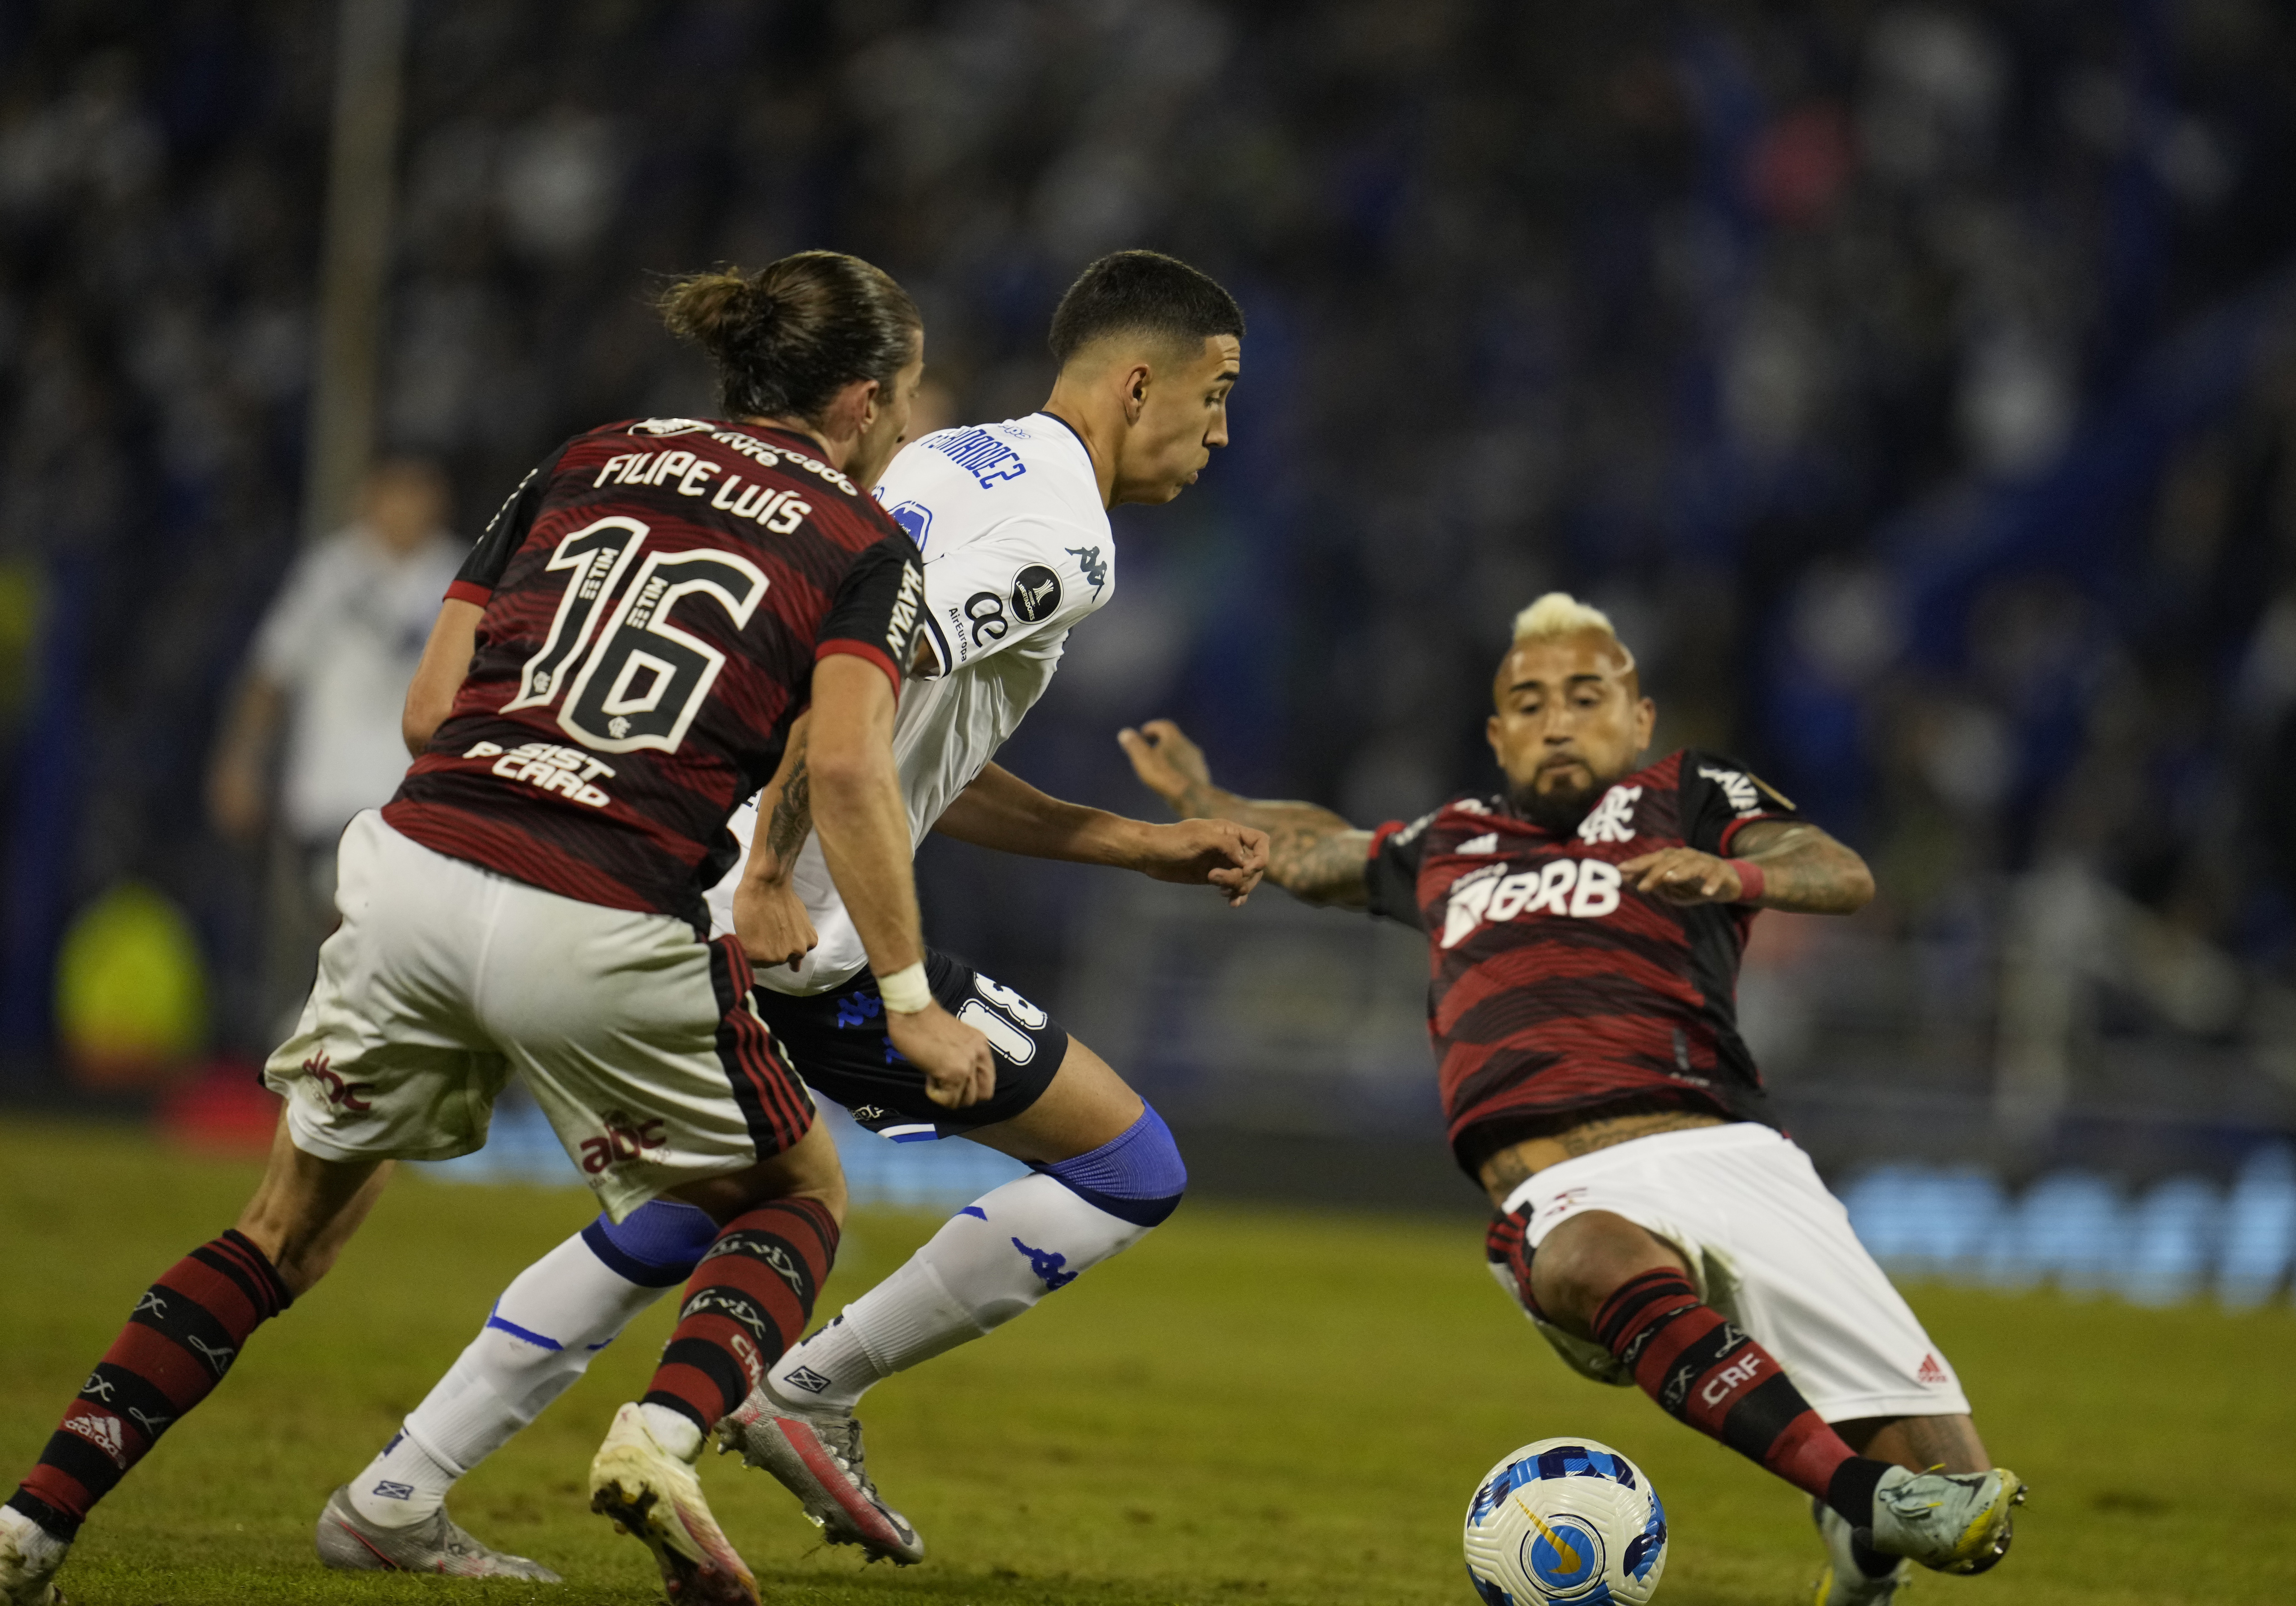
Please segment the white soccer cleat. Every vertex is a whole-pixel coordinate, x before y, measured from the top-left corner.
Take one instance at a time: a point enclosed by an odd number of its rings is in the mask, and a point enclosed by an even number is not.
[[[2025,1499],[2025,1486],[2014,1473],[2000,1467],[1976,1473],[1916,1472],[1894,1465],[1882,1475],[1874,1499],[1874,1525],[1867,1543],[1877,1552],[1906,1557],[1932,1570],[1965,1575],[1981,1572],[1995,1565],[2008,1550],[2012,1537],[2011,1510]]]
[[[350,1503],[348,1485],[334,1490],[317,1521],[314,1542],[323,1565],[336,1570],[393,1570],[463,1577],[512,1577],[544,1583],[562,1583],[561,1576],[532,1561],[491,1549],[455,1525],[440,1508],[425,1520],[400,1528],[382,1528],[365,1520]]]
[[[754,1577],[712,1518],[692,1466],[662,1447],[651,1433],[638,1404],[621,1405],[594,1460],[590,1473],[591,1510],[613,1520],[619,1530],[636,1536],[652,1550],[663,1577],[666,1594],[676,1606],[761,1606]]]
[[[1812,1606],[1889,1606],[1906,1580],[1911,1564],[1900,1557],[1888,1574],[1875,1578],[1858,1567],[1853,1549],[1854,1531],[1847,1520],[1820,1499],[1812,1498],[1812,1514],[1826,1552],[1826,1564],[1815,1586]]]
[[[740,1451],[746,1463],[767,1470],[800,1499],[806,1516],[822,1529],[829,1544],[860,1545],[870,1561],[887,1559],[900,1566],[921,1561],[925,1546],[911,1523],[881,1498],[865,1470],[860,1423],[849,1412],[807,1412],[783,1404],[761,1384],[717,1429],[721,1454]]]
[[[0,1601],[6,1606],[64,1606],[64,1597],[51,1581],[68,1553],[70,1542],[56,1539],[32,1520],[12,1507],[0,1506]]]

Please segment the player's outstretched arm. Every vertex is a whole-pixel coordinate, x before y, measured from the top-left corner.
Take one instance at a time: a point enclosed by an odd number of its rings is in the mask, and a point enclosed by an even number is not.
[[[943,1010],[927,991],[921,922],[913,875],[911,828],[891,745],[895,705],[893,688],[882,671],[859,656],[839,653],[817,662],[812,679],[812,715],[807,762],[814,819],[829,869],[864,946],[886,1008],[887,1027],[893,1047],[926,1074],[929,1096],[947,1108],[965,1108],[991,1095],[995,1083],[994,1061],[985,1038]]]
[[[1626,861],[1619,868],[1640,890],[1679,904],[1747,902],[1763,908],[1797,912],[1853,914],[1874,897],[1876,885],[1860,855],[1814,825],[1795,820],[1757,820],[1739,829],[1732,844],[1733,856],[1726,860],[1684,846]],[[1759,875],[1759,886],[1749,889],[1740,864],[1750,864]]]
[[[1156,879],[1185,885],[1212,885],[1234,906],[1241,906],[1267,869],[1267,838],[1262,831],[1223,819],[1193,819],[1169,825],[1152,824],[1051,797],[992,762],[955,799],[934,827],[938,833],[981,846],[1017,854],[1133,869]]]
[[[1267,877],[1306,902],[1365,908],[1368,898],[1367,877],[1372,836],[1331,811],[1307,803],[1245,799],[1213,786],[1202,752],[1170,721],[1158,720],[1119,732],[1119,740],[1140,779],[1185,819],[1218,818],[1249,826],[1267,834]]]
[[[469,601],[451,598],[443,603],[408,689],[402,712],[402,737],[411,757],[422,757],[439,726],[447,719],[468,671],[475,648],[475,635],[485,609]]]
[[[778,771],[758,796],[758,811],[750,849],[733,901],[734,929],[752,963],[800,968],[805,955],[818,944],[818,936],[791,880],[800,852],[812,829],[808,761],[811,712],[793,723]]]

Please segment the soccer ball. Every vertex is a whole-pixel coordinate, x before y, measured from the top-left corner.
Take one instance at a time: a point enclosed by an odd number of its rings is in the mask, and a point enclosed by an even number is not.
[[[1628,1458],[1594,1440],[1558,1437],[1527,1445],[1505,1458],[1480,1482],[1464,1525],[1465,1559],[1471,1580],[1486,1606],[1546,1606],[1550,1602],[1641,1606],[1652,1598],[1663,1573],[1668,1536],[1663,1506],[1648,1479]]]

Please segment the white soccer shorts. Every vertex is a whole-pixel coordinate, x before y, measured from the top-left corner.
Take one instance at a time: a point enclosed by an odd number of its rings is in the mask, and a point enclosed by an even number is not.
[[[320,951],[318,974],[295,1035],[270,1057],[264,1080],[286,1099],[290,1134],[299,1150],[324,1159],[444,1159],[483,1146],[495,1099],[512,1072],[523,1079],[602,1204],[617,1220],[669,1187],[740,1170],[796,1143],[811,1125],[813,1105],[750,1002],[750,968],[732,938],[704,943],[680,918],[596,906],[544,891],[417,844],[367,811],[348,827],[340,847],[338,902],[344,922]]]
[[[1816,1412],[1825,1421],[1967,1413],[1971,1408],[1946,1357],[1851,1230],[1845,1207],[1826,1190],[1806,1153],[1783,1133],[1751,1122],[1638,1138],[1542,1169],[1513,1190],[1503,1209],[1524,1215],[1526,1240],[1534,1248],[1564,1222],[1590,1211],[1608,1211],[1633,1222],[1680,1249],[1702,1297],[1775,1355]],[[1591,1375],[1617,1370],[1607,1355],[1540,1325],[1569,1361]],[[1494,1266],[1511,1295],[1513,1278]]]

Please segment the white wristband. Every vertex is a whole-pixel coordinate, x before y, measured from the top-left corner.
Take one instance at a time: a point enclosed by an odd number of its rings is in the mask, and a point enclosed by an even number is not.
[[[927,978],[925,965],[921,960],[899,971],[878,978],[878,990],[886,1008],[896,1013],[912,1014],[923,1010],[934,1001]]]

